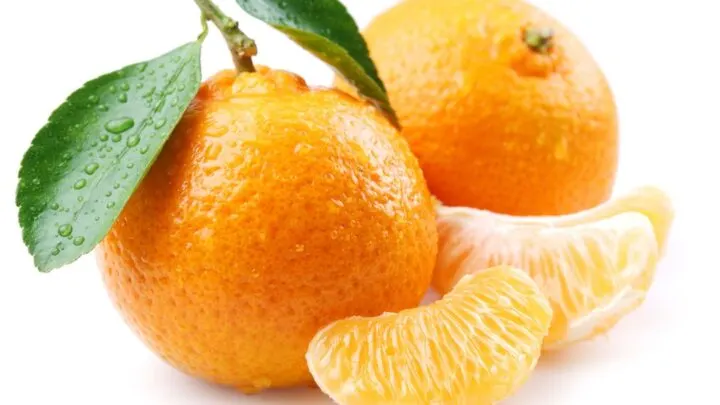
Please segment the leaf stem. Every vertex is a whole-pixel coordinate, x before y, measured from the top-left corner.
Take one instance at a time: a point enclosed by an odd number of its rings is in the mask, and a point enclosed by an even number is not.
[[[255,42],[240,30],[237,22],[224,13],[210,0],[195,0],[195,2],[202,11],[205,19],[212,22],[221,32],[225,40],[232,55],[235,66],[238,72],[254,72],[255,68],[251,58],[258,53]]]

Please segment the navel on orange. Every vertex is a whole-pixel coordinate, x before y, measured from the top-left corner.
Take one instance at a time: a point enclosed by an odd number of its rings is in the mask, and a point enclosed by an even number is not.
[[[551,307],[534,282],[521,270],[500,266],[463,277],[445,297],[431,305],[395,313],[389,313],[373,318],[355,317],[335,322],[319,332],[311,342],[307,354],[309,368],[320,388],[341,405],[377,404],[447,404],[490,405],[508,396],[523,383],[537,362],[543,338],[547,333],[551,318]]]
[[[125,319],[158,355],[187,373],[249,392],[268,388],[312,383],[304,357],[309,342],[320,327],[351,315],[373,315],[417,306],[429,285],[438,244],[433,205],[418,165],[406,142],[377,110],[335,90],[311,89],[296,75],[260,67],[256,73],[222,72],[205,83],[158,158],[99,248],[99,261],[109,293]]]
[[[643,302],[651,284],[659,254],[665,242],[673,216],[672,208],[668,197],[656,188],[646,187],[590,210],[572,215],[551,217],[516,217],[468,208],[438,206],[438,227],[440,246],[433,284],[441,292],[448,291],[464,276],[493,265],[504,264],[515,266],[528,272],[548,297],[552,305],[554,317],[545,345],[546,349],[558,348],[574,342],[594,337],[607,331],[623,317]]]
[[[570,213],[593,207],[610,198],[618,161],[618,122],[614,98],[604,75],[588,51],[568,29],[538,8],[522,0],[405,0],[376,17],[363,32],[372,56],[413,151],[418,157],[432,193],[446,205],[470,207],[517,215],[553,215]]]

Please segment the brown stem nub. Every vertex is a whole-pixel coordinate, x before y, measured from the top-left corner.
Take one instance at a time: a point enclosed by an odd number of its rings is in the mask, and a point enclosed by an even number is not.
[[[524,43],[534,52],[542,54],[546,54],[554,47],[554,31],[550,28],[529,28],[524,31],[523,38]]]
[[[221,32],[225,40],[232,55],[235,66],[238,72],[254,72],[255,70],[251,57],[257,55],[257,49],[254,41],[246,35],[240,30],[237,22],[226,15],[210,0],[195,0],[195,2],[202,11],[204,18],[213,23]]]

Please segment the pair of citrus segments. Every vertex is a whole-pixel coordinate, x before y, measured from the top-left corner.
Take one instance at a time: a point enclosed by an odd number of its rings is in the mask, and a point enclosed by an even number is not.
[[[438,206],[439,253],[432,286],[445,296],[430,305],[371,318],[355,317],[336,322],[321,330],[312,341],[306,356],[310,371],[321,389],[339,404],[462,404],[489,405],[508,397],[528,378],[543,350],[556,349],[606,333],[624,316],[642,303],[652,282],[657,262],[662,253],[674,215],[670,200],[662,191],[652,187],[645,187],[592,209],[571,215],[547,217],[515,217],[473,209]]]

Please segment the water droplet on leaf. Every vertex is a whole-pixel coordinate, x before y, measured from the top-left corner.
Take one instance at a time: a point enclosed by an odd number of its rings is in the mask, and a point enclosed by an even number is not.
[[[50,253],[51,253],[52,256],[56,256],[59,255],[60,251],[60,250],[56,247],[52,249]]]
[[[110,209],[114,207],[116,204],[115,202],[111,201],[106,204],[106,208]]]
[[[90,163],[85,166],[84,171],[89,175],[90,175],[94,174],[99,167],[99,164],[95,163]]]
[[[127,142],[127,146],[132,147],[133,147],[139,144],[140,140],[140,137],[137,135],[132,135],[128,138]]]
[[[145,146],[141,148],[140,151],[141,154],[146,154],[148,152],[149,148],[148,146]]]
[[[50,207],[53,210],[58,210],[60,208],[58,203],[56,202],[55,202],[51,204]]]
[[[105,129],[109,132],[115,134],[122,133],[132,128],[135,124],[134,119],[127,117],[123,117],[121,118],[109,121],[105,125]]]
[[[123,93],[118,96],[118,101],[122,103],[126,103],[128,101],[128,97],[126,93]]]
[[[120,142],[122,140],[122,136],[119,134],[114,134],[111,138],[112,141],[115,142]]]
[[[167,122],[168,121],[164,118],[158,120],[156,124],[155,125],[155,129],[159,129],[163,127]]]
[[[72,225],[68,224],[65,224],[58,227],[58,234],[63,237],[66,237],[72,234],[73,229]]]
[[[79,179],[81,180],[76,181],[73,186],[74,189],[79,190],[85,187],[87,183],[88,182],[84,179]]]
[[[106,134],[103,134],[99,136],[100,140],[104,142],[108,140],[109,138],[110,137]]]
[[[119,183],[115,183],[113,186],[114,189],[118,189],[120,186],[120,184]]]
[[[97,103],[99,100],[98,96],[94,95],[90,95],[88,98],[88,101],[93,104]]]
[[[99,111],[103,112],[107,112],[109,109],[108,105],[102,104],[97,107]]]
[[[128,83],[122,83],[120,87],[123,91],[128,91],[130,87]]]
[[[127,166],[128,169],[130,169],[134,168],[135,164],[133,163],[128,163]]]
[[[117,89],[115,85],[112,85],[109,89],[110,92],[112,93],[116,93]]]
[[[79,246],[83,244],[85,240],[86,239],[82,236],[78,236],[73,239],[73,243],[75,246]]]

